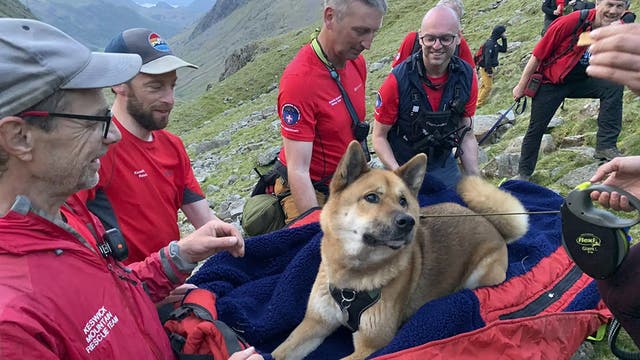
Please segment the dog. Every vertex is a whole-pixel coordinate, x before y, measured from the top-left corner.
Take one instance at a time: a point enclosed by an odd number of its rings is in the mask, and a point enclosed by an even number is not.
[[[401,325],[426,302],[459,290],[499,284],[505,280],[508,263],[506,245],[524,235],[528,229],[528,217],[522,204],[513,196],[476,176],[462,177],[457,190],[469,208],[453,203],[444,203],[420,208],[417,198],[426,170],[427,156],[421,153],[394,171],[369,168],[360,145],[354,141],[348,147],[330,183],[330,196],[320,215],[320,224],[323,231],[320,267],[311,291],[304,319],[289,336],[272,354],[276,360],[302,359],[322,343],[324,339],[343,324],[353,331],[354,353],[343,359],[362,359],[389,343]],[[490,213],[521,213],[507,216],[464,216]]]

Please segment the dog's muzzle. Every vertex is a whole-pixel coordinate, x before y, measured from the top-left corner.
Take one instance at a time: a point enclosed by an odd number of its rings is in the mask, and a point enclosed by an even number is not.
[[[400,248],[410,242],[412,238],[412,232],[416,223],[415,218],[409,214],[402,212],[397,212],[394,216],[391,224],[382,224],[363,235],[363,240],[366,245],[373,246],[386,246],[395,250]]]

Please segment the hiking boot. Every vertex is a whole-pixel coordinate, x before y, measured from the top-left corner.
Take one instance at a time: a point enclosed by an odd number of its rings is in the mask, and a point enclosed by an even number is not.
[[[617,148],[613,147],[614,148],[600,149],[596,149],[594,153],[593,157],[598,160],[602,160],[609,161],[616,157],[620,157],[624,156]]]

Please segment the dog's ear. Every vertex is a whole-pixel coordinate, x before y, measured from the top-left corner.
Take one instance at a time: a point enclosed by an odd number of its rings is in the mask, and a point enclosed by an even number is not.
[[[427,156],[423,153],[417,155],[412,158],[402,166],[394,171],[406,184],[410,189],[415,196],[417,196],[422,184],[425,175],[427,162]]]
[[[358,142],[354,140],[349,145],[338,166],[330,184],[330,193],[334,193],[344,189],[362,175],[370,170],[365,158],[365,156],[362,148]]]

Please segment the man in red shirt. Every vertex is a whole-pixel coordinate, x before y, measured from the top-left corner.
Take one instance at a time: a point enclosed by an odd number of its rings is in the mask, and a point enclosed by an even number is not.
[[[25,19],[0,19],[0,66],[2,70],[0,100],[0,360],[40,359],[93,360],[129,359],[153,360],[174,358],[169,340],[158,318],[157,310],[152,302],[164,298],[171,290],[184,281],[199,261],[226,249],[236,256],[244,255],[244,241],[211,222],[191,234],[159,250],[142,261],[125,268],[119,261],[116,248],[107,245],[105,231],[97,218],[90,213],[76,192],[97,185],[100,157],[121,138],[118,128],[111,125],[111,118],[102,89],[131,79],[139,70],[142,61],[138,55],[95,53],[56,28],[38,21]],[[249,350],[232,355],[233,360],[260,360],[261,356]]]
[[[428,11],[423,19],[420,31],[421,51],[415,54],[408,60],[395,67],[380,87],[376,104],[373,137],[373,147],[386,168],[394,170],[418,153],[426,153],[428,157],[427,174],[434,177],[448,187],[455,187],[461,175],[456,158],[451,151],[455,147],[466,173],[470,175],[478,175],[478,145],[472,130],[472,117],[475,113],[477,97],[477,79],[470,65],[453,55],[456,46],[460,40],[460,23],[454,11],[448,7],[441,5]]]
[[[530,122],[522,144],[517,179],[529,180],[534,171],[542,138],[549,123],[557,109],[565,98],[599,98],[600,102],[596,140],[595,159],[609,160],[621,154],[616,145],[622,126],[622,101],[623,87],[609,81],[590,77],[585,71],[589,63],[590,54],[586,46],[577,46],[576,40],[580,33],[612,24],[618,23],[628,4],[628,0],[599,0],[595,9],[583,10],[588,12],[582,26],[576,30],[580,22],[581,12],[576,11],[561,17],[552,23],[543,37],[535,47],[518,83],[512,91],[515,99],[522,97],[529,78],[535,72],[541,73],[543,77],[542,84],[532,100]]]
[[[336,81],[332,78],[329,69],[337,74],[352,104],[360,122],[365,122],[365,104],[366,64],[361,52],[370,48],[375,33],[381,26],[387,7],[385,0],[325,0],[323,15],[323,26],[314,43],[318,51],[314,51],[312,44],[305,45],[285,69],[280,81],[278,100],[278,109],[281,120],[281,131],[283,143],[276,166],[285,167],[275,185],[275,194],[283,194],[290,191],[290,195],[281,200],[287,223],[309,210],[323,205],[328,193],[327,185],[348,145],[354,138],[351,117]]]
[[[421,49],[418,38],[418,32],[414,31],[408,33],[403,40],[393,61],[391,66],[394,67],[403,61],[411,55]],[[460,34],[460,43],[456,48],[455,55],[466,61],[474,70],[476,65],[474,62],[472,52],[465,38]],[[456,12],[457,15],[460,21],[464,13],[464,6],[462,0],[440,0],[436,5],[444,5],[449,7]]]
[[[88,208],[99,217],[106,228],[120,228],[127,242],[129,253],[126,263],[139,261],[176,239],[180,238],[177,213],[180,208],[196,229],[213,219],[221,229],[240,237],[239,231],[232,225],[217,219],[211,209],[193,173],[188,155],[180,138],[165,130],[174,104],[174,89],[177,79],[177,69],[186,67],[198,68],[174,55],[163,38],[151,30],[140,28],[124,30],[106,46],[105,52],[139,54],[144,61],[139,74],[129,81],[112,87],[116,97],[112,108],[114,117],[113,121],[122,134],[122,140],[110,148],[101,161],[100,181],[89,196]]]

